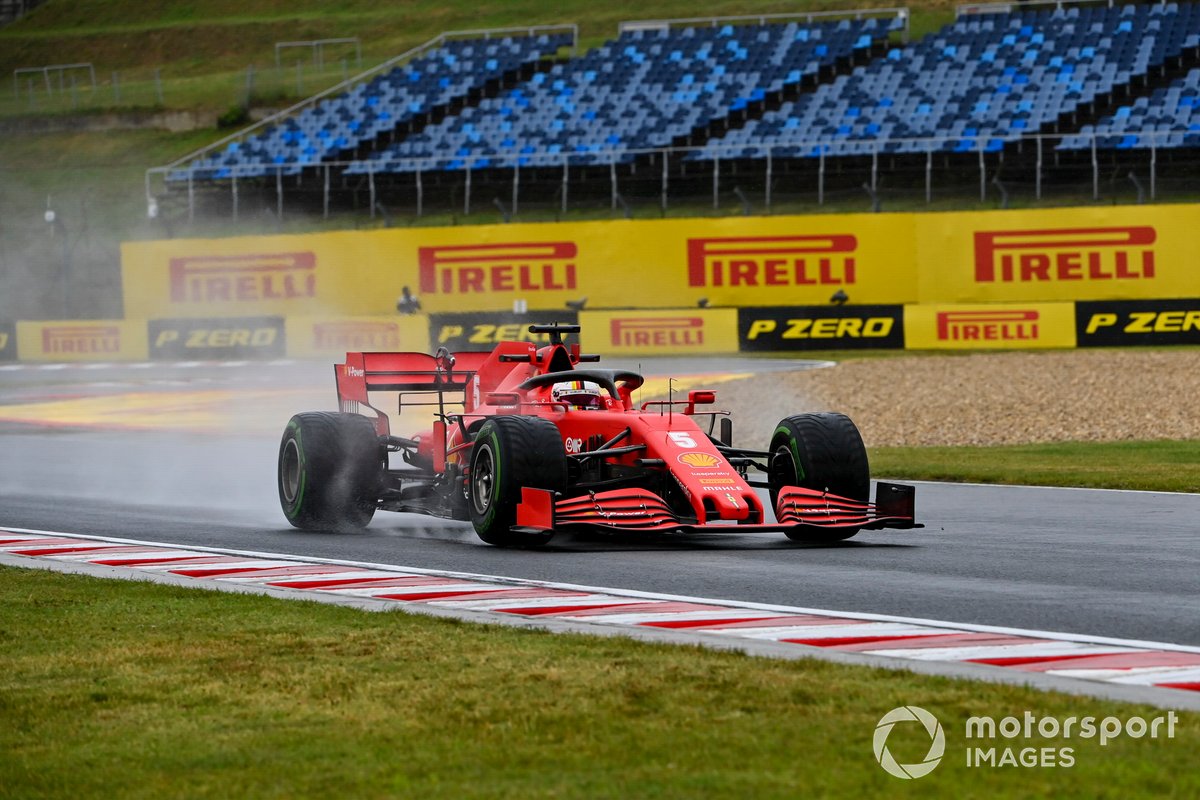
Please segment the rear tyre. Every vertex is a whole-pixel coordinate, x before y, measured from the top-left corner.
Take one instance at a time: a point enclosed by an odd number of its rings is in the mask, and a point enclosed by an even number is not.
[[[830,493],[865,502],[869,500],[870,477],[867,453],[858,430],[849,417],[839,413],[809,413],[787,417],[779,423],[771,440],[768,479],[772,508],[776,507],[779,492],[783,486],[796,486]],[[858,528],[787,532],[789,538],[799,541],[836,541],[851,538]]]
[[[554,532],[522,532],[513,530],[522,486],[559,492],[565,488],[567,477],[566,458],[558,428],[548,421],[537,417],[501,416],[486,420],[475,435],[471,458],[468,505],[471,520],[477,534],[485,543],[505,547],[535,547],[547,544]]]
[[[307,530],[355,530],[364,528],[371,520],[376,509],[382,476],[384,455],[381,450],[375,427],[371,420],[361,415],[326,412],[309,412],[294,415],[285,429],[280,446],[277,470],[279,498],[285,516],[293,526]]]

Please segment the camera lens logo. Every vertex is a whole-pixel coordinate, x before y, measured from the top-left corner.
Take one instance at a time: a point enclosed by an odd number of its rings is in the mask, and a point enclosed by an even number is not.
[[[903,779],[916,779],[929,774],[938,765],[945,751],[945,736],[939,721],[928,711],[916,706],[905,706],[892,709],[882,717],[876,727],[873,739],[873,747],[875,758],[885,771],[894,776]],[[930,737],[931,743],[929,750],[921,762],[910,764],[899,764],[887,747],[887,740],[896,724],[905,722],[918,722]]]

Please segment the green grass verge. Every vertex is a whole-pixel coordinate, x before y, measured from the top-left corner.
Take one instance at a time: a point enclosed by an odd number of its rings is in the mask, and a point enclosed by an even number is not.
[[[1165,711],[1052,693],[810,661],[771,660],[693,648],[535,632],[257,597],[0,567],[0,797],[453,797],[676,797],[925,796],[1198,796],[1200,783],[1194,760],[1200,744],[1200,715],[1180,714],[1174,739],[1120,738],[1101,747],[1097,739],[997,741],[1000,747],[1073,747],[1073,768],[966,768],[964,722],[972,715],[1155,717]],[[935,713],[946,729],[946,758],[930,776],[909,783],[886,775],[871,755],[873,730],[884,712],[911,703]],[[912,725],[898,728],[887,744],[901,764],[921,760],[930,741]]]
[[[870,452],[872,472],[877,475],[901,477],[913,480],[926,480],[1192,492],[1200,492],[1200,441],[1150,441],[1144,442],[1086,443],[1075,442],[986,447],[873,448]]]

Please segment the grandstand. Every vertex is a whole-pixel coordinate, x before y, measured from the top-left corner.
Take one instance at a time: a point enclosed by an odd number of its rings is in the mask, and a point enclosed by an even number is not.
[[[978,186],[980,197],[1022,186],[1039,199],[1058,183],[1089,181],[1097,197],[1102,175],[1144,175],[1153,198],[1163,164],[1193,164],[1200,128],[1200,2],[1032,2],[959,7],[955,22],[910,43],[905,9],[623,23],[616,37],[580,55],[571,27],[448,34],[235,136],[147,174],[147,193],[161,176],[160,193],[178,202],[185,185],[188,215],[201,203],[215,213],[237,213],[239,197],[310,212],[343,207],[424,211],[495,204],[508,216],[533,203],[565,212],[570,204],[652,202],[666,209],[672,198],[709,198],[716,208],[733,191],[748,211],[751,201],[742,187],[755,187],[755,200],[768,208],[783,195],[867,192],[877,204],[883,184],[922,192],[927,202],[942,187]]]

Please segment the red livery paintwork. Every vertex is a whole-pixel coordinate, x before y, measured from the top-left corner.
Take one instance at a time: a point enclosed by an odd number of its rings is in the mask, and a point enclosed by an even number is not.
[[[913,521],[912,488],[887,483],[887,500],[873,503],[780,482],[780,470],[767,464],[781,453],[732,447],[728,422],[714,432],[725,412],[702,410],[716,400],[714,391],[691,390],[685,398],[634,404],[633,395],[644,379],[632,371],[589,368],[598,357],[581,354],[579,344],[564,344],[562,335],[579,332],[579,325],[531,325],[530,333],[550,335],[550,345],[503,341],[490,352],[351,352],[334,369],[341,414],[370,418],[383,451],[401,454],[406,468],[384,467],[376,508],[471,520],[486,542],[489,504],[504,504],[513,530],[532,536],[581,527],[637,532],[789,532],[805,529],[841,531],[839,539],[859,529],[920,527]],[[403,411],[419,405],[435,409],[433,428],[408,437],[394,435],[391,419],[376,395],[385,392],[398,394],[397,406]],[[304,491],[302,442],[289,443],[290,461],[281,456],[281,498],[295,498]],[[485,460],[477,437],[492,430],[527,431],[535,451],[508,465],[503,447],[519,450],[527,445],[489,436]],[[578,404],[560,387],[595,387],[587,404]],[[531,480],[502,484],[509,469],[526,469]],[[539,470],[555,472],[557,483],[536,485]],[[757,489],[770,486],[776,507],[769,510]],[[771,473],[771,483],[751,476],[751,470]],[[485,423],[507,417],[523,418],[518,421]],[[530,458],[540,459],[538,468],[525,466]],[[474,502],[487,491],[488,503]]]

